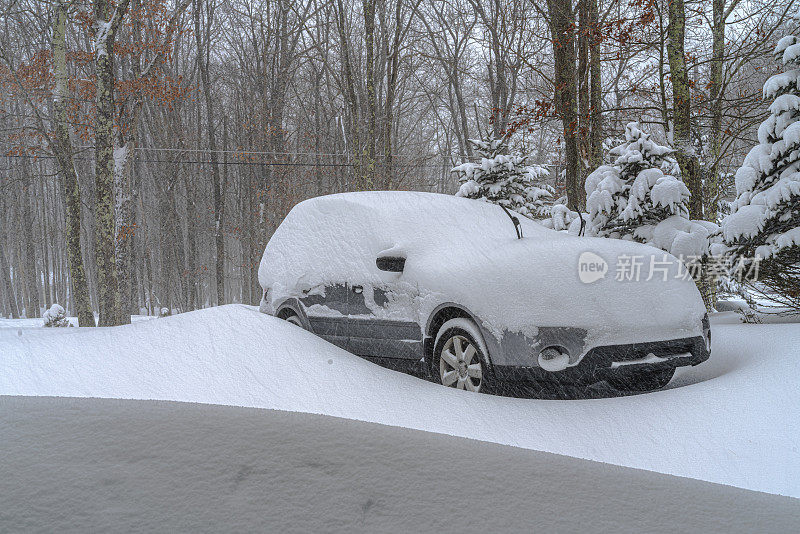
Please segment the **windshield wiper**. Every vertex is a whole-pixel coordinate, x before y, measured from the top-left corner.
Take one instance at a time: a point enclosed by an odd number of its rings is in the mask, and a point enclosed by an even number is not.
[[[521,226],[519,219],[515,216],[511,214],[511,213],[504,205],[500,205],[501,209],[502,208],[512,221],[514,225],[516,233],[518,240],[523,238]]]

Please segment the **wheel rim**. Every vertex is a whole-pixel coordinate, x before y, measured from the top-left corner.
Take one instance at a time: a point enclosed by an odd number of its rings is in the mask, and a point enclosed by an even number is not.
[[[302,324],[299,318],[295,315],[292,315],[284,319],[288,322],[297,326],[303,327],[302,326]]]
[[[462,335],[454,335],[448,339],[441,351],[439,368],[442,385],[459,389],[478,392],[482,384],[482,368],[479,351],[471,341]]]

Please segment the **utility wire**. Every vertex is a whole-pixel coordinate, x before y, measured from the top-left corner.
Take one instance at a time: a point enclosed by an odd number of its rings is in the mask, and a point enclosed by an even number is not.
[[[298,152],[270,152],[266,151],[219,149],[213,151],[209,149],[202,149],[163,147],[144,147],[138,146],[134,148],[138,152],[151,151],[155,152],[209,154],[213,153],[224,154],[230,154],[242,156],[301,157],[315,158],[319,157],[330,158],[346,158],[352,155],[347,153],[320,153]],[[343,167],[356,167],[355,163],[324,163],[285,161],[255,162],[241,161],[228,161],[227,164],[233,165],[259,165],[292,166]],[[138,159],[136,161],[154,163],[184,163],[193,164],[204,163],[212,164],[212,162],[203,160],[174,160],[152,159]],[[406,167],[420,167],[441,168],[441,163],[402,163]],[[95,145],[80,145],[73,147],[76,151],[94,150]],[[9,155],[5,157],[26,157],[52,159],[54,156],[47,155],[37,156]],[[393,154],[392,158],[416,158],[419,156],[408,154]],[[471,157],[464,155],[447,156],[467,161]],[[538,166],[547,167],[558,167],[558,164],[542,163]],[[376,154],[376,159],[386,159],[386,154]],[[442,156],[432,155],[426,159],[437,159]],[[73,159],[80,160],[92,159],[73,156]],[[374,164],[381,166],[387,163],[378,161]],[[473,155],[472,160],[479,159]],[[216,164],[226,164],[221,161]]]
[[[275,161],[263,162],[233,161],[225,162],[217,162],[216,165],[243,165],[266,166],[305,167],[356,167],[356,164],[347,163],[279,162]],[[209,160],[177,160],[155,159],[137,159],[136,162],[159,163],[184,164],[197,164],[210,165],[215,164]],[[51,155],[6,154],[0,157],[13,158],[38,159],[56,159],[56,157]],[[404,164],[403,167],[442,169],[441,165],[429,164]],[[94,161],[94,158],[74,156],[72,160],[87,161]],[[376,167],[386,165],[383,163],[375,163]]]

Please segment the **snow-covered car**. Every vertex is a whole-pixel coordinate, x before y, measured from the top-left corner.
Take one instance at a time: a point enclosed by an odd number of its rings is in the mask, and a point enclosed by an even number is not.
[[[260,311],[288,320],[357,355],[391,368],[429,377],[445,385],[473,391],[494,392],[523,384],[549,382],[587,385],[604,379],[618,389],[649,390],[665,386],[679,366],[696,365],[709,358],[711,334],[701,295],[680,261],[660,250],[633,242],[603,238],[579,237],[552,230],[519,216],[520,239],[511,215],[495,204],[438,194],[415,192],[358,192],[312,198],[296,205],[271,237],[259,266],[259,281],[264,290]]]

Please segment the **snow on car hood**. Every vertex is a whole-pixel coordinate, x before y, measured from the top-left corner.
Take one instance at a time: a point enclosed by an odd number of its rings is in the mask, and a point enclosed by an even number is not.
[[[406,274],[424,287],[441,294],[445,298],[462,304],[481,318],[489,330],[499,338],[504,330],[534,335],[535,327],[558,326],[585,328],[588,332],[587,347],[601,345],[663,340],[702,335],[701,323],[705,310],[694,281],[676,278],[680,273],[679,260],[656,249],[635,243],[599,238],[580,238],[563,234],[548,240],[511,240],[478,249],[445,250],[446,264],[438,254],[428,254],[407,261]],[[619,267],[639,264],[639,281],[632,269]],[[580,279],[579,266],[584,265],[584,281]]]
[[[478,201],[437,194],[413,192],[361,192],[326,196],[307,200],[294,207],[268,243],[258,273],[262,287],[269,288],[272,305],[288,297],[320,289],[331,283],[354,283],[384,286],[390,282],[403,282],[419,290],[419,298],[410,311],[424,325],[431,311],[442,302],[459,303],[481,319],[489,330],[500,338],[505,332],[535,333],[537,327],[550,326],[578,327],[588,329],[587,346],[661,340],[701,335],[704,306],[693,280],[680,278],[682,267],[678,260],[658,249],[636,243],[612,239],[577,237],[551,230],[520,216],[524,238],[517,240],[512,223],[500,207]],[[374,263],[378,255],[401,255],[407,258],[403,274],[379,272]]]

